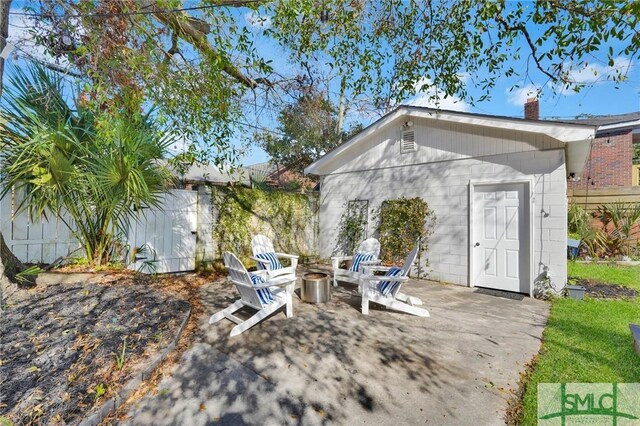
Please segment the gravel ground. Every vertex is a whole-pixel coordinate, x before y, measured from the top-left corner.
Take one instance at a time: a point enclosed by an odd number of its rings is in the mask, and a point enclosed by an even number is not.
[[[123,276],[107,284],[92,283],[52,284],[36,291],[26,300],[6,309],[0,319],[0,416],[7,417],[17,424],[76,424],[93,408],[109,398],[152,355],[163,348],[172,339],[189,307],[188,303],[130,276]],[[124,364],[119,368],[116,355],[120,355],[125,346]]]

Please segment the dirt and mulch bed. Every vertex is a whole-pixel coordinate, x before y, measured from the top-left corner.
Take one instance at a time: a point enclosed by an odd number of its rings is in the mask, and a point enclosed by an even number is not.
[[[0,317],[0,418],[5,417],[17,424],[75,424],[113,395],[152,357],[174,339],[180,325],[191,307],[192,317],[203,309],[197,296],[199,286],[216,278],[194,275],[148,277],[127,272],[97,274],[85,282],[41,285],[30,291],[27,298],[3,311]],[[187,335],[194,326],[191,319],[181,340],[183,346],[189,343]]]
[[[612,299],[623,298],[633,298],[639,294],[636,290],[623,286],[612,284],[604,284],[596,280],[571,277],[569,277],[569,284],[582,286],[586,288],[586,294],[591,297],[596,298]]]
[[[201,292],[202,285],[221,279],[225,279],[224,275],[217,273],[212,273],[206,277],[185,275],[171,281],[169,287],[163,288],[189,301],[191,305],[191,314],[183,332],[175,348],[164,361],[160,363],[150,376],[145,379],[141,386],[122,403],[118,407],[116,411],[102,421],[101,425],[107,426],[127,419],[131,407],[149,393],[157,392],[157,386],[163,378],[170,375],[186,350],[190,348],[194,341],[198,338],[200,331],[200,319],[208,308],[202,303]]]

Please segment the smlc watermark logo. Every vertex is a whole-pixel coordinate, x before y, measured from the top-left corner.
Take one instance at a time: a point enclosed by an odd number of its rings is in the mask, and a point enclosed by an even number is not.
[[[538,387],[538,425],[615,425],[640,425],[640,383],[540,383]]]

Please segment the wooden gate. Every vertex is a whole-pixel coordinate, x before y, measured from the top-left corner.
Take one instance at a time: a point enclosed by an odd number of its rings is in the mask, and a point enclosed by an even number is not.
[[[135,220],[131,221],[128,236],[130,260],[136,259],[130,264],[129,268],[148,273],[155,272],[159,273],[189,271],[195,269],[196,234],[197,224],[197,192],[189,190],[171,190],[163,198],[160,209],[152,208],[143,209]]]

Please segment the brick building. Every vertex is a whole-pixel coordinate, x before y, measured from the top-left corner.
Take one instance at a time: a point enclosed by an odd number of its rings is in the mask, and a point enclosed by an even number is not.
[[[626,187],[639,184],[633,180],[633,171],[634,143],[640,143],[640,112],[625,114],[587,117],[573,120],[571,122],[598,126],[595,138],[592,143],[591,152],[583,172],[582,176],[570,176],[568,182],[568,189],[586,189],[588,184],[591,188],[620,187]]]
[[[640,185],[640,165],[634,166],[634,144],[640,143],[640,112],[612,115],[588,115],[570,120],[563,120],[564,122],[597,126],[596,135],[591,144],[589,154],[583,171],[580,176],[576,176],[572,173],[567,177],[568,183],[568,189],[627,187]],[[535,98],[530,98],[524,105],[524,118],[530,120],[539,120],[539,101]]]

